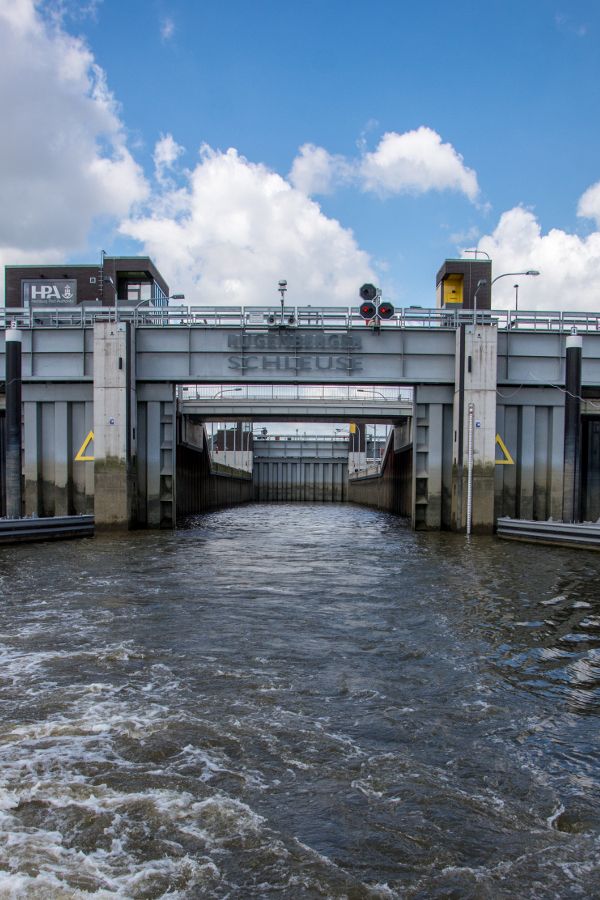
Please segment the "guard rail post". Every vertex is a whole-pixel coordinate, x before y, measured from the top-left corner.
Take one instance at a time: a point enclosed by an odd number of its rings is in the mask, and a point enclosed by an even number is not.
[[[21,462],[22,428],[21,378],[22,372],[22,332],[14,326],[5,331],[6,353],[6,512],[8,518],[22,518],[22,485]]]

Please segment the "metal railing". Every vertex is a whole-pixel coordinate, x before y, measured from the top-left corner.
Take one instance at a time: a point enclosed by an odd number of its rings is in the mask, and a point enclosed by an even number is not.
[[[413,388],[382,386],[349,386],[264,384],[224,385],[179,385],[178,394],[180,400],[226,402],[234,403],[238,401],[254,400],[277,401],[283,400],[306,401],[319,400],[329,402],[383,402],[398,403],[399,401],[413,402]]]
[[[497,533],[499,537],[507,539],[592,549],[600,550],[600,525],[596,523],[567,523],[552,521],[534,521],[502,517],[497,519]]]
[[[295,441],[308,442],[343,442],[348,443],[349,437],[349,433],[337,434],[315,434],[303,432],[305,433],[295,435],[285,434],[272,434],[270,433],[266,435],[254,434],[253,441],[260,444],[266,442],[276,442],[283,443]]]
[[[169,327],[232,328],[254,331],[280,328],[282,322],[286,329],[303,328],[327,330],[374,327],[359,316],[358,307],[285,307],[282,320],[280,308],[266,306],[262,307],[172,306],[156,308],[74,306],[57,308],[40,308],[30,309],[0,308],[0,329],[15,326],[26,329],[67,327],[76,328],[91,327],[96,321],[117,322],[132,322],[136,327],[161,328]],[[495,324],[500,330],[570,332],[575,328],[580,332],[600,332],[600,312],[503,310],[449,310],[409,307],[397,310],[392,318],[379,322],[382,330],[397,328],[443,328],[454,329],[461,324]]]
[[[18,519],[0,518],[0,544],[30,541],[40,541],[90,537],[94,537],[94,515],[89,515],[44,517],[26,517]]]

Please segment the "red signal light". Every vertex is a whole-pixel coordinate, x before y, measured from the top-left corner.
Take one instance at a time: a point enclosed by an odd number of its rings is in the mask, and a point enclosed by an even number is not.
[[[364,302],[359,308],[359,312],[361,316],[365,319],[372,319],[376,314],[376,309],[375,305],[371,302]]]
[[[382,319],[390,319],[394,314],[394,308],[392,304],[387,302],[382,302],[379,306],[377,311],[378,315]]]

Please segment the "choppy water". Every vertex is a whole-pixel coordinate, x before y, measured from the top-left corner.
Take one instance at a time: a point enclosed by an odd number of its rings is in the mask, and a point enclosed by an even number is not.
[[[395,517],[351,506],[257,505],[205,515],[177,533],[150,533],[0,550],[0,669],[0,897],[284,898],[587,898],[600,896],[600,556],[455,536],[413,534]]]

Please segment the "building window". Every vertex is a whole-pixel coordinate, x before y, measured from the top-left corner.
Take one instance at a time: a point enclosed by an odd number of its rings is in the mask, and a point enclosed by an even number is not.
[[[133,303],[138,303],[144,300],[152,299],[152,282],[127,282],[127,300]]]

